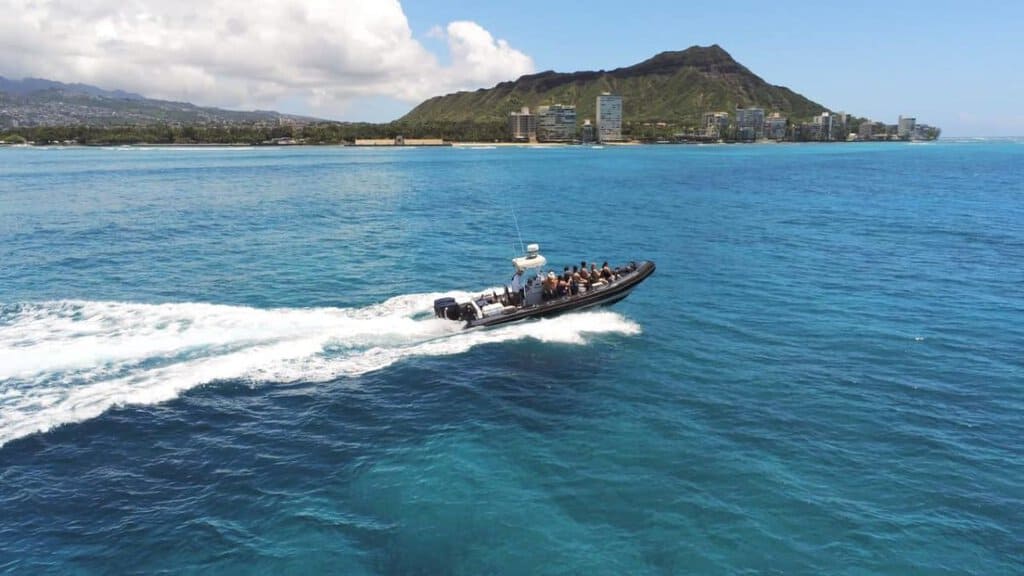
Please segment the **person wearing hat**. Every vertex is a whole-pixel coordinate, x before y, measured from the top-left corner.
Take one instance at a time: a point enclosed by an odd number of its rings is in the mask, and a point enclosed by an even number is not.
[[[543,282],[543,295],[545,299],[550,299],[555,296],[558,284],[558,278],[553,271],[549,271]]]

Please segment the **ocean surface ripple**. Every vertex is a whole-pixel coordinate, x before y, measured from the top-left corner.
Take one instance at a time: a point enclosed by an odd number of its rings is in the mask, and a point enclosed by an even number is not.
[[[1022,574],[1024,563],[1024,148],[1013,142],[901,144],[430,149],[260,148],[0,149],[0,573],[693,574]],[[430,315],[433,298],[492,289],[506,279],[521,241],[538,242],[553,265],[653,258],[659,271],[616,307],[488,330],[468,331]]]

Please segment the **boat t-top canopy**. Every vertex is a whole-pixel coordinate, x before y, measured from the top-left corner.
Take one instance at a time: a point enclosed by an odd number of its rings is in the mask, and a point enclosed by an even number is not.
[[[531,269],[544,267],[547,263],[546,259],[539,252],[539,245],[535,243],[527,245],[527,252],[525,256],[514,258],[513,263],[518,273]]]

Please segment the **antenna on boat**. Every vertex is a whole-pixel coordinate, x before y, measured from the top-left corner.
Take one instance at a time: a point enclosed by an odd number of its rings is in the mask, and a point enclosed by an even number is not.
[[[523,243],[519,226],[514,208],[510,207],[516,229],[518,239],[520,244],[521,254],[526,252],[524,243]]]

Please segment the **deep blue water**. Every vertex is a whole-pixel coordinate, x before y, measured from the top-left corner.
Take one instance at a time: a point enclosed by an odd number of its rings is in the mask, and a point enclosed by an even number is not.
[[[1022,574],[1024,562],[1024,145],[1017,142],[944,142],[928,145],[884,144],[527,149],[0,149],[0,571],[13,573],[674,574]],[[626,300],[609,309],[467,334],[423,314],[437,295],[484,290],[507,279],[518,244],[516,219],[525,242],[538,242],[551,264],[654,259],[659,270]]]

